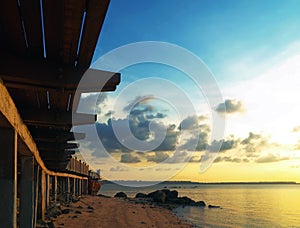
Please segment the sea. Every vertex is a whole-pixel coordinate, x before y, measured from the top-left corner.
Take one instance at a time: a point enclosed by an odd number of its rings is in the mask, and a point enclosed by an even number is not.
[[[269,228],[284,227],[300,227],[300,184],[208,184],[188,182],[165,182],[154,185],[150,185],[146,187],[125,187],[121,185],[113,183],[105,183],[101,188],[99,193],[104,195],[113,196],[118,192],[123,191],[129,197],[134,197],[136,193],[140,192],[145,193],[160,189],[178,190],[179,196],[187,196],[196,201],[204,200],[207,205],[221,206],[218,208],[210,208],[192,207],[188,206],[176,208],[173,212],[180,218],[193,224],[197,227],[265,227]]]

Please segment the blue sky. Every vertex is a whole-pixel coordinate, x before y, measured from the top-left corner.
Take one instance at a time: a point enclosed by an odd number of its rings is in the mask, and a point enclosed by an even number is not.
[[[280,1],[275,0],[263,1],[245,1],[241,0],[217,1],[192,0],[188,1],[172,0],[158,1],[142,1],[138,0],[126,1],[112,0],[107,15],[95,53],[94,60],[108,51],[129,43],[149,40],[170,42],[181,46],[193,52],[203,60],[213,72],[218,80],[237,80],[252,77],[245,72],[235,75],[227,65],[242,59],[247,59],[248,63],[263,61],[283,50],[286,46],[300,37],[300,6],[299,1]]]
[[[300,0],[279,1],[275,0],[236,0],[218,1],[191,0],[187,1],[177,0],[151,1],[133,0],[129,1],[111,0],[109,8],[96,49],[93,61],[110,51],[121,46],[136,42],[147,41],[162,41],[178,45],[190,51],[203,60],[214,75],[225,101],[212,107],[208,105],[205,95],[180,71],[165,65],[150,63],[137,64],[121,70],[121,83],[114,93],[105,93],[96,105],[99,114],[95,132],[105,132],[100,138],[110,148],[108,159],[94,142],[80,144],[83,148],[81,152],[88,163],[102,170],[104,177],[115,179],[149,179],[154,180],[162,175],[164,170],[165,177],[181,180],[222,181],[293,180],[299,181],[300,157],[300,67]],[[166,133],[165,139],[159,147],[144,154],[137,150],[125,148],[121,144],[127,140],[127,135],[123,133],[123,138],[117,140],[113,132],[113,124],[123,127],[128,122],[133,135],[147,143],[155,141],[155,133],[149,131],[150,125]],[[227,121],[221,151],[217,154],[213,153],[218,142],[209,141],[215,122],[213,114]],[[163,83],[172,82],[188,96],[196,111],[196,115],[186,114],[180,117],[176,117],[177,110],[171,105],[174,100],[184,109],[189,106],[185,99],[174,90]],[[199,174],[199,163],[205,162],[213,154],[215,161],[205,173]],[[96,98],[92,95],[84,97],[86,104],[81,107],[92,107]],[[164,99],[157,99],[161,92],[165,92]],[[194,154],[189,153],[196,142],[196,149]],[[131,111],[126,113],[129,105],[133,107]],[[129,52],[124,58],[132,57]],[[95,137],[87,135],[87,140]],[[165,79],[159,82],[157,78]]]

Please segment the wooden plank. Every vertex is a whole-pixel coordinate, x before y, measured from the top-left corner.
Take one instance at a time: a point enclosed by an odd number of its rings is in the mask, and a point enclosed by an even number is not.
[[[82,39],[81,41],[78,61],[78,65],[81,66],[85,67],[89,67],[91,62],[98,39],[104,20],[107,12],[110,0],[104,0],[100,1],[96,0],[92,0],[88,1],[86,17],[85,23],[82,35]]]
[[[36,144],[38,145],[39,150],[44,151],[48,151],[61,150],[63,151],[65,149],[75,149],[79,147],[79,144],[77,143],[58,143],[40,142]]]
[[[21,13],[23,17],[26,32],[28,44],[28,48],[30,53],[35,56],[41,58],[43,57],[43,48],[42,31],[42,27],[40,10],[40,1],[34,0],[20,0],[21,6]]]
[[[64,13],[64,22],[63,27],[64,25],[63,44],[63,62],[74,66],[75,62],[77,58],[77,50],[79,38],[84,9],[85,9],[86,1],[80,0],[65,0]]]
[[[1,31],[0,29],[1,39],[0,46],[5,49],[8,48],[11,50],[16,51],[20,53],[25,53],[26,49],[26,45],[23,33],[21,24],[21,20],[17,3],[17,1],[1,1],[0,4],[0,25]]]
[[[0,79],[0,100],[3,102],[0,102],[0,111],[2,114],[7,120],[9,124],[13,127],[20,138],[24,143],[35,158],[38,164],[47,174],[55,176],[66,177],[72,177],[80,179],[86,179],[86,177],[79,176],[77,175],[64,173],[54,172],[48,169],[41,158],[39,152],[35,143],[28,129],[22,120],[14,103],[7,90],[3,84]]]
[[[47,59],[54,59],[52,60],[59,62],[57,63],[62,63],[62,58],[63,52],[62,54],[63,42],[63,31],[64,9],[64,1],[58,0],[43,0],[44,27],[46,44]]]
[[[97,119],[97,115],[81,113],[61,112],[59,112],[55,110],[47,110],[35,109],[37,110],[29,109],[24,109],[21,113],[24,122],[29,125],[42,126],[47,126],[51,127],[51,126],[70,128],[68,127],[79,125],[94,124]]]
[[[83,139],[85,138],[85,134],[80,132],[78,136],[74,136],[72,132],[71,132],[60,135],[57,135],[53,137],[48,137],[50,136],[46,133],[45,133],[42,135],[33,136],[35,141],[38,142],[61,142],[77,140]]]
[[[46,63],[29,58],[22,59],[22,58],[10,55],[5,55],[5,53],[0,53],[3,58],[0,62],[0,76],[5,83],[5,85],[12,88],[29,89],[35,90],[38,88],[42,88],[49,90],[73,91],[74,92],[77,88],[79,82],[85,72],[83,68],[75,68],[70,66],[63,68],[58,64],[51,62]],[[120,73],[115,73],[101,70],[89,69],[86,73],[91,79],[87,80],[81,90],[85,92],[94,92],[99,91],[104,82],[105,85],[102,91],[113,91],[120,82]]]

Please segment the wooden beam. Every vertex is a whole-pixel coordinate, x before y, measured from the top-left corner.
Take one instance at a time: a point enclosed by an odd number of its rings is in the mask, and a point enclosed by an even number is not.
[[[85,134],[83,133],[76,133],[70,132],[62,133],[58,133],[54,135],[49,135],[48,132],[43,131],[43,133],[41,134],[33,134],[34,140],[37,142],[64,142],[69,141],[80,140],[85,138]],[[52,132],[50,129],[49,132]]]
[[[54,62],[37,60],[29,58],[25,56],[21,57],[12,55],[8,53],[0,53],[0,76],[7,87],[15,88],[34,89],[42,88],[49,90],[54,90],[71,91],[75,92],[79,83],[87,69],[88,68],[69,66],[63,66],[60,64]],[[103,87],[102,91],[113,91],[120,82],[120,73],[116,73],[99,70],[89,69],[88,73],[93,75],[94,80],[89,84],[85,83],[82,89],[82,92],[100,92],[98,88],[94,86],[96,82],[98,86],[103,81],[107,83]]]
[[[23,122],[14,103],[7,90],[3,84],[3,83],[0,79],[0,114],[1,112],[5,119],[6,118],[8,123],[13,127],[20,138],[24,143],[28,149],[32,154],[35,158],[35,159],[38,164],[47,174],[55,176],[66,177],[70,177],[82,179],[86,179],[86,177],[71,174],[55,172],[52,171],[47,168],[42,160],[36,145],[27,127]]]
[[[23,121],[28,125],[40,126],[59,127],[59,126],[64,127],[69,127],[79,125],[94,124],[97,119],[97,115],[80,113],[62,112],[58,112],[54,110],[41,110],[37,109],[37,110],[28,109],[26,110],[22,110],[21,115],[23,117]]]
[[[54,151],[68,149],[75,149],[79,147],[79,143],[52,143],[44,142],[40,142],[36,144],[38,145],[39,150],[44,151]]]

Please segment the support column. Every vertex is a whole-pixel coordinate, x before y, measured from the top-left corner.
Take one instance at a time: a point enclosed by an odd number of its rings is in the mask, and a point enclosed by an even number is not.
[[[46,208],[50,207],[49,206],[50,200],[50,177],[47,173],[46,176]]]
[[[53,179],[52,186],[52,192],[54,201],[56,204],[57,198],[57,176],[53,176],[52,179],[53,177],[52,181]]]
[[[82,194],[82,179],[77,180],[79,181],[79,196],[83,195]]]
[[[20,227],[34,227],[34,216],[35,212],[34,191],[35,193],[34,184],[34,158],[32,157],[22,157],[21,164],[21,173],[20,190],[21,188],[20,195]]]
[[[68,176],[65,180],[66,187],[65,190],[65,198],[66,202],[69,202],[70,198],[70,179]]]
[[[44,171],[42,169],[41,176],[41,200],[40,198],[41,202],[41,220],[43,221],[45,220],[46,204],[46,175]]]
[[[72,178],[72,194],[74,198],[76,194],[76,189],[75,178]]]
[[[17,135],[14,129],[10,128],[4,128],[0,127],[0,136],[1,134],[0,141],[0,194],[1,198],[0,211],[1,211],[0,216],[0,221],[1,227],[16,227],[17,225],[16,220],[17,222]]]
[[[32,227],[36,227],[36,225],[38,214],[39,197],[39,187],[40,183],[38,182],[40,182],[39,178],[40,174],[40,168],[39,166],[35,164],[34,167],[34,181],[35,185],[34,186],[35,190],[34,197],[34,208],[35,206],[34,211],[35,209],[34,214],[34,226]]]

